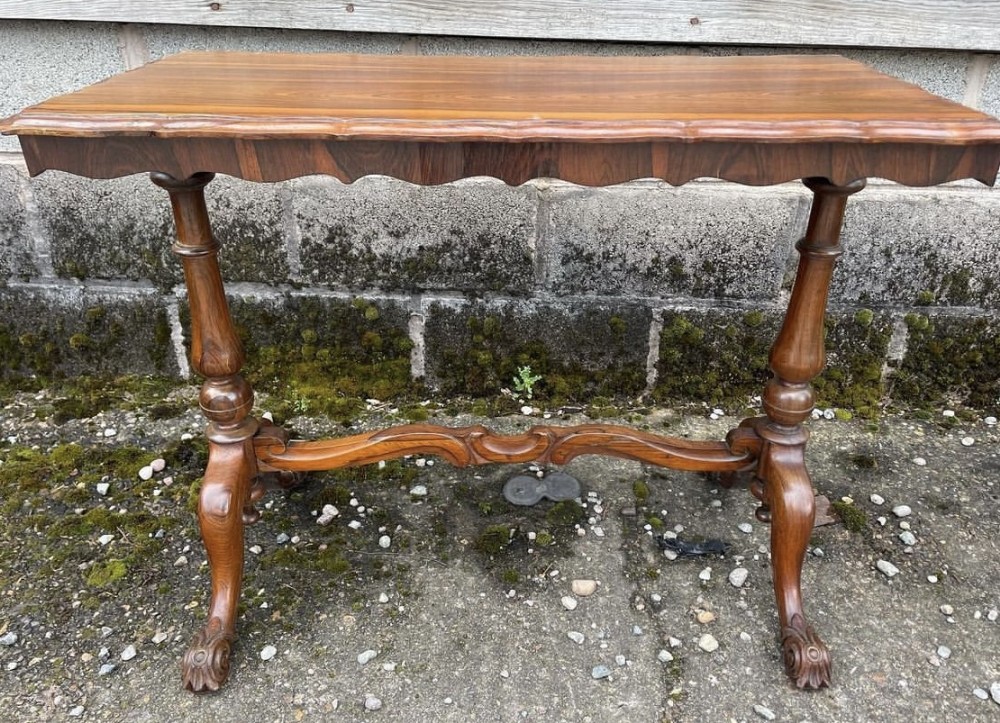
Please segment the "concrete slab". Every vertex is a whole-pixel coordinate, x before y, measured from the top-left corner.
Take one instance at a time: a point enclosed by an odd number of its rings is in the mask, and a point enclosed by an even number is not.
[[[15,279],[24,280],[39,273],[33,261],[33,248],[27,228],[27,217],[23,202],[22,186],[24,178],[20,170],[12,165],[0,164],[0,278],[6,280]]]

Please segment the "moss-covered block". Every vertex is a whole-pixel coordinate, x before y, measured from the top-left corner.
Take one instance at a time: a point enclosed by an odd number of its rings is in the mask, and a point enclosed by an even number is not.
[[[239,297],[230,299],[232,314],[247,353],[245,376],[255,387],[276,395],[282,416],[297,413],[323,413],[344,421],[351,419],[368,398],[400,398],[416,388],[409,374],[412,343],[408,334],[409,309],[392,300],[346,299],[289,294],[261,298]]]
[[[289,280],[288,254],[282,196],[287,184],[267,184],[253,183],[218,175],[206,188],[206,197],[214,234],[221,245],[219,260],[221,271],[225,280],[278,284]]]
[[[12,165],[0,165],[0,285],[11,278],[23,280],[38,273],[31,258],[31,248],[26,229],[26,216],[20,194],[21,173]]]
[[[36,375],[51,377],[55,375],[138,374],[176,375],[178,370],[171,343],[169,322],[162,299],[148,290],[96,291],[70,286],[32,289],[21,287],[0,290],[0,364],[3,376]]]
[[[534,398],[550,402],[585,401],[594,396],[621,397],[637,395],[645,386],[645,364],[651,312],[638,304],[598,301],[569,303],[510,301],[432,303],[426,311],[425,332],[427,375],[446,394],[494,395],[504,388],[513,388],[518,369],[526,366],[541,378],[534,386]]]
[[[892,400],[899,404],[919,407],[961,404],[984,410],[996,410],[1000,401],[1000,320],[995,317],[960,317],[912,313],[904,317],[908,332],[907,351],[896,369],[891,372],[889,389]]]
[[[300,253],[303,281],[346,289],[426,290],[503,291],[509,294],[527,294],[534,285],[533,247],[537,192],[530,186],[512,188],[498,181],[481,179],[442,186],[422,187],[387,178],[366,178],[348,186],[326,179],[308,179],[296,182],[293,205],[301,233]]]
[[[116,179],[92,180],[57,172],[49,172],[32,179],[32,185],[42,231],[49,239],[53,268],[57,276],[65,278],[151,280],[161,289],[168,289],[182,280],[180,265],[171,257],[170,247],[174,239],[174,230],[167,193],[152,184],[146,176],[139,175]]]
[[[850,199],[846,212],[843,239],[845,251],[838,264],[831,287],[831,299],[838,302],[898,306],[930,305],[998,307],[1000,301],[1000,194],[976,189],[867,189]]]
[[[691,310],[664,312],[658,366],[658,379],[653,395],[657,401],[668,403],[703,403],[737,409],[746,405],[752,396],[760,395],[770,375],[768,363],[770,348],[779,330],[783,314],[773,311]],[[853,313],[829,314],[825,323],[827,367],[814,382],[817,405],[848,408],[870,416],[877,414],[883,394],[881,374],[891,333],[891,319],[886,315],[861,310]]]
[[[805,193],[800,189],[745,189],[726,184],[692,185],[679,189],[660,183],[645,182],[604,189],[557,188],[551,192],[543,250],[548,290],[558,293],[636,294],[646,296],[684,295],[706,298],[774,299],[780,289],[787,254],[804,221]]]

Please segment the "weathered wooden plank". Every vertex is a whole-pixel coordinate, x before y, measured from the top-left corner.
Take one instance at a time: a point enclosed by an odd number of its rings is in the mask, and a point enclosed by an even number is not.
[[[334,3],[317,0],[139,0],[123,3],[116,0],[0,0],[0,18],[49,19],[260,27],[421,34],[705,44],[872,46],[1000,51],[1000,0],[795,0],[780,3],[749,0],[697,0],[679,3],[662,0],[510,0],[500,3],[493,0],[356,0]]]

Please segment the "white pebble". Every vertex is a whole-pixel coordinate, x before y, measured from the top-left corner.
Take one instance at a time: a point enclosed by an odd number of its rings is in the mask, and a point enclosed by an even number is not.
[[[262,660],[267,661],[275,657],[277,653],[277,649],[272,645],[267,645],[261,650],[259,655]]]
[[[937,575],[932,574],[927,576],[927,578],[928,582],[933,584],[938,582],[938,578]]]
[[[574,579],[571,583],[572,592],[576,595],[582,597],[588,597],[594,594],[597,589],[597,585],[596,581],[587,579]]]
[[[745,568],[741,567],[737,567],[731,571],[728,578],[731,585],[737,588],[742,587],[748,578],[749,571]]]
[[[109,490],[110,484],[105,482],[96,484],[96,490],[98,494],[102,496],[106,496]]]
[[[114,540],[114,535],[110,534],[105,534],[98,537],[98,542],[103,546],[108,544]]]
[[[188,441],[193,439],[193,434],[189,433],[183,433],[180,438],[181,441]]]
[[[155,644],[160,644],[167,640],[168,636],[165,632],[159,631],[150,640]]]
[[[178,567],[184,566],[188,564],[188,559],[185,555],[180,555],[175,561],[173,566]]]
[[[113,437],[117,435],[117,430],[114,428],[107,428],[103,430],[104,437]]]
[[[742,532],[746,534],[751,534],[753,531],[753,525],[747,522],[743,522],[738,525],[738,529]]]
[[[137,653],[136,648],[132,645],[128,645],[122,652],[120,656],[123,661],[128,661],[136,657]]]
[[[912,461],[915,465],[920,466],[926,466],[927,463],[925,459],[921,457],[915,457]]]
[[[874,493],[870,495],[870,500],[874,505],[880,505],[884,504],[885,500],[882,496]]]
[[[966,447],[972,447],[975,443],[975,439],[970,436],[966,436],[961,439],[961,444]]]
[[[390,536],[386,535],[382,535],[378,541],[379,546],[384,549],[388,549],[391,545],[391,540]]]
[[[18,639],[17,633],[10,631],[1,636],[0,637],[0,645],[7,647],[15,645]]]
[[[899,538],[904,545],[911,546],[915,545],[917,541],[915,537],[912,532],[908,531],[903,531],[899,536]]]
[[[419,484],[410,489],[409,494],[413,497],[423,497],[427,496],[428,490],[425,485]]]
[[[911,527],[909,522],[905,520],[904,520],[899,523],[899,528],[902,530],[910,530],[910,526]]]
[[[944,417],[951,418],[955,417],[955,411],[950,409],[946,409],[941,412]]]
[[[827,420],[832,420],[836,417],[834,409],[826,409],[823,413],[823,417]]]
[[[978,698],[982,700],[989,700],[989,693],[984,689],[978,687],[973,690],[973,694]]]
[[[561,602],[564,608],[570,611],[577,609],[578,602],[575,598],[568,596],[564,596],[561,598]]]
[[[362,523],[360,521],[356,520],[352,520],[348,523],[348,527],[352,529],[357,530],[361,528],[362,527]]]
[[[524,415],[529,416],[532,414],[533,410],[534,409],[530,406],[526,405],[520,408],[521,413]]]
[[[626,656],[620,654],[615,656],[615,660],[616,664],[621,667],[625,666],[627,662]]]
[[[153,475],[153,468],[147,465],[141,468],[138,474],[139,478],[145,481],[151,479]]]
[[[157,458],[152,461],[149,465],[153,472],[160,472],[164,470],[166,465],[166,461],[162,458]]]
[[[365,665],[375,658],[377,656],[377,652],[373,649],[369,649],[364,651],[357,656],[357,662],[361,665]]]
[[[674,657],[669,651],[665,649],[661,649],[657,654],[657,658],[661,663],[665,663],[673,661]]]
[[[952,653],[951,649],[944,645],[940,645],[937,649],[936,654],[942,659],[946,660],[950,658]]]
[[[710,581],[712,574],[712,567],[705,567],[699,574],[699,579],[703,581]]]
[[[740,633],[740,637],[741,641],[748,643],[752,641],[752,636],[748,633],[744,631]]]
[[[995,682],[991,684],[990,690],[990,694],[992,698],[995,703],[1000,704],[1000,682]]]
[[[680,639],[672,636],[668,638],[668,642],[671,648],[676,648],[681,647],[682,643]]]
[[[877,569],[885,575],[885,576],[890,578],[900,573],[898,568],[890,562],[883,560],[879,560],[876,564]]]
[[[389,602],[389,596],[384,592],[379,595],[378,601],[382,604],[385,604]]]
[[[364,702],[364,706],[367,711],[377,711],[381,709],[383,705],[382,701],[378,698],[372,695],[366,695]]]
[[[597,537],[602,538],[605,536],[605,532],[602,527],[598,526],[592,527],[592,531]]]
[[[77,705],[68,712],[69,717],[79,717],[84,713],[85,709],[83,705]]]
[[[704,651],[710,653],[718,649],[719,643],[713,635],[706,633],[701,636],[698,641],[698,646]]]
[[[713,408],[712,413],[720,417],[725,415],[725,413],[723,409],[719,408]]]
[[[425,458],[418,458],[414,460],[415,465],[419,468],[425,468],[428,464],[428,460]]]
[[[768,708],[762,705],[756,704],[753,707],[755,713],[765,720],[772,721],[776,719],[776,714]]]
[[[912,514],[912,509],[907,505],[899,505],[894,507],[893,507],[892,511],[895,516],[901,518],[906,517]]]
[[[989,426],[993,426],[997,424],[997,418],[994,416],[988,416],[984,419],[984,423]]]
[[[387,662],[382,664],[382,669],[386,672],[394,672],[397,666],[396,662]]]
[[[987,619],[991,622],[996,622],[1000,613],[996,608],[990,610],[987,614]]]
[[[567,631],[567,637],[575,643],[581,646],[585,641],[585,635],[577,631]]]

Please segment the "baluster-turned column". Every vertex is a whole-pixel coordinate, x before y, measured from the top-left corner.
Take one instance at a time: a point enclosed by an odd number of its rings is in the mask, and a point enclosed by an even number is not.
[[[760,516],[772,522],[771,543],[775,591],[781,627],[781,638],[786,670],[799,687],[816,688],[830,684],[830,653],[804,617],[801,589],[801,567],[815,518],[814,494],[803,456],[808,434],[802,423],[809,417],[814,406],[814,393],[811,382],[825,366],[824,323],[829,287],[834,266],[841,253],[840,236],[848,196],[864,188],[864,180],[838,187],[825,179],[811,178],[804,183],[815,194],[806,235],[797,245],[801,259],[784,323],[769,356],[773,376],[766,386],[762,401],[767,420],[754,425],[763,442],[757,473],[764,486],[756,489],[763,502]]]
[[[243,351],[231,320],[217,261],[219,245],[212,235],[203,190],[215,175],[203,172],[181,180],[161,173],[152,173],[152,181],[169,193],[178,239],[172,248],[183,264],[191,315],[191,360],[193,368],[205,378],[199,397],[202,411],[208,419],[209,458],[200,494],[198,518],[211,569],[212,588],[207,624],[195,637],[182,662],[182,673],[185,686],[194,691],[217,690],[228,676],[230,644],[235,638],[235,623],[243,569],[243,509],[249,498],[251,479],[256,474],[252,439],[259,425],[249,414],[253,404],[253,391],[239,373],[244,362]]]

